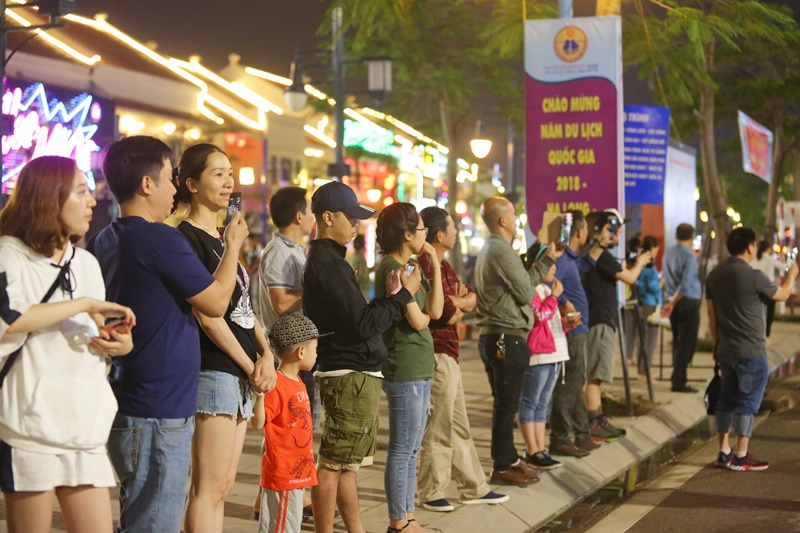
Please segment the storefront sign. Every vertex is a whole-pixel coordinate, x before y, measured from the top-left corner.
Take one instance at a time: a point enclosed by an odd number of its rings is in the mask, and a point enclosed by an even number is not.
[[[616,208],[624,212],[622,168],[622,104],[621,23],[619,17],[583,18],[526,21],[525,29],[526,115],[526,206],[530,228],[535,235],[538,231],[544,211],[563,212],[575,209],[584,211]]]
[[[744,172],[752,173],[768,183],[772,180],[772,155],[773,133],[768,129],[739,110],[738,115],[739,128],[742,147],[743,163]]]
[[[392,131],[375,126],[369,126],[360,122],[347,119],[345,119],[344,142],[344,147],[357,147],[374,154],[391,156],[399,159],[399,148],[394,146],[394,135]]]
[[[624,109],[624,160],[625,202],[662,205],[664,200],[664,181],[666,169],[670,112],[669,108],[650,106],[626,105]]]
[[[96,98],[92,94],[53,88],[40,83],[30,83],[7,79],[2,101],[2,112],[13,117],[14,135],[2,136],[2,154],[3,160],[2,193],[8,193],[12,189],[19,172],[28,161],[44,155],[58,155],[75,159],[79,169],[85,173],[92,189],[95,185],[94,173],[100,168],[99,152],[114,140],[114,106],[110,101]]]

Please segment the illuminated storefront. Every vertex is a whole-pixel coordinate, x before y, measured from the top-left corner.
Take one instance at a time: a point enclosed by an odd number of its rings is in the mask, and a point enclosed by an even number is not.
[[[14,187],[18,173],[28,161],[44,155],[57,155],[75,159],[80,170],[86,174],[91,189],[95,189],[96,176],[100,168],[100,152],[114,140],[115,130],[114,103],[85,92],[79,92],[63,89],[37,82],[29,82],[7,79],[2,102],[3,113],[14,117],[12,136],[2,136],[2,154],[3,160],[2,193],[7,195]]]

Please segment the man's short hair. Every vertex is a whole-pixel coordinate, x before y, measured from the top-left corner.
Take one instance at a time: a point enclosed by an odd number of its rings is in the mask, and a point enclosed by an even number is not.
[[[290,225],[298,212],[304,213],[307,207],[307,190],[299,187],[285,187],[274,193],[270,201],[269,206],[270,214],[274,224],[278,228],[284,228]]]
[[[691,240],[694,236],[695,232],[694,228],[691,224],[685,223],[681,223],[676,229],[676,239],[680,241],[684,241]]]
[[[148,136],[138,135],[124,138],[113,143],[107,150],[103,164],[103,173],[110,189],[118,203],[122,204],[134,198],[140,182],[144,176],[149,176],[157,183],[164,164],[164,159],[168,159],[171,167],[175,167],[175,156],[171,149],[161,140]]]
[[[734,256],[739,256],[747,252],[748,247],[757,242],[757,237],[755,232],[752,228],[740,227],[733,230],[727,238],[726,245],[729,253]]]
[[[446,210],[436,206],[430,206],[423,209],[420,213],[425,227],[429,229],[426,238],[427,242],[432,243],[436,242],[436,236],[439,231],[446,232],[447,228],[447,220],[450,215]]]
[[[583,212],[579,210],[574,210],[569,212],[572,216],[572,224],[570,232],[570,239],[574,238],[580,230],[586,226],[586,218]]]

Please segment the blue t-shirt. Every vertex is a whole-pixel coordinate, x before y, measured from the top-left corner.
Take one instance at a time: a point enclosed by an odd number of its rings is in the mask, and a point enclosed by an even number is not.
[[[589,308],[588,301],[581,280],[578,263],[579,259],[577,253],[568,247],[556,261],[556,273],[555,277],[563,284],[564,290],[558,300],[559,305],[563,305],[568,301],[572,303],[576,310],[581,314],[582,324],[568,331],[567,334],[572,334],[576,335],[581,334],[588,333],[589,329]]]
[[[195,415],[200,363],[200,350],[198,330],[191,306],[186,300],[200,293],[213,283],[214,279],[197,257],[182,234],[176,229],[160,223],[150,223],[139,217],[130,216],[116,220],[88,241],[87,249],[97,257],[105,280],[108,300],[129,306],[136,315],[137,324],[133,331],[134,350],[126,356],[111,358],[110,382],[118,401],[120,413],[129,416],[147,418],[183,418]]]

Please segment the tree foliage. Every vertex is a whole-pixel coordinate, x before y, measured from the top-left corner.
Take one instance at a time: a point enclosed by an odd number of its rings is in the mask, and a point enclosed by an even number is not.
[[[650,83],[656,98],[671,109],[677,118],[673,125],[673,134],[680,138],[697,136],[699,140],[705,199],[718,227],[727,226],[728,195],[726,185],[719,171],[717,147],[718,96],[730,89],[728,74],[741,75],[749,53],[758,48],[785,49],[794,39],[796,24],[787,7],[751,0],[683,0],[679,2],[675,0],[635,0],[639,15],[626,21],[624,29],[624,52],[626,64],[639,68],[639,75]],[[717,252],[720,257],[725,256],[724,239],[717,239]]]

